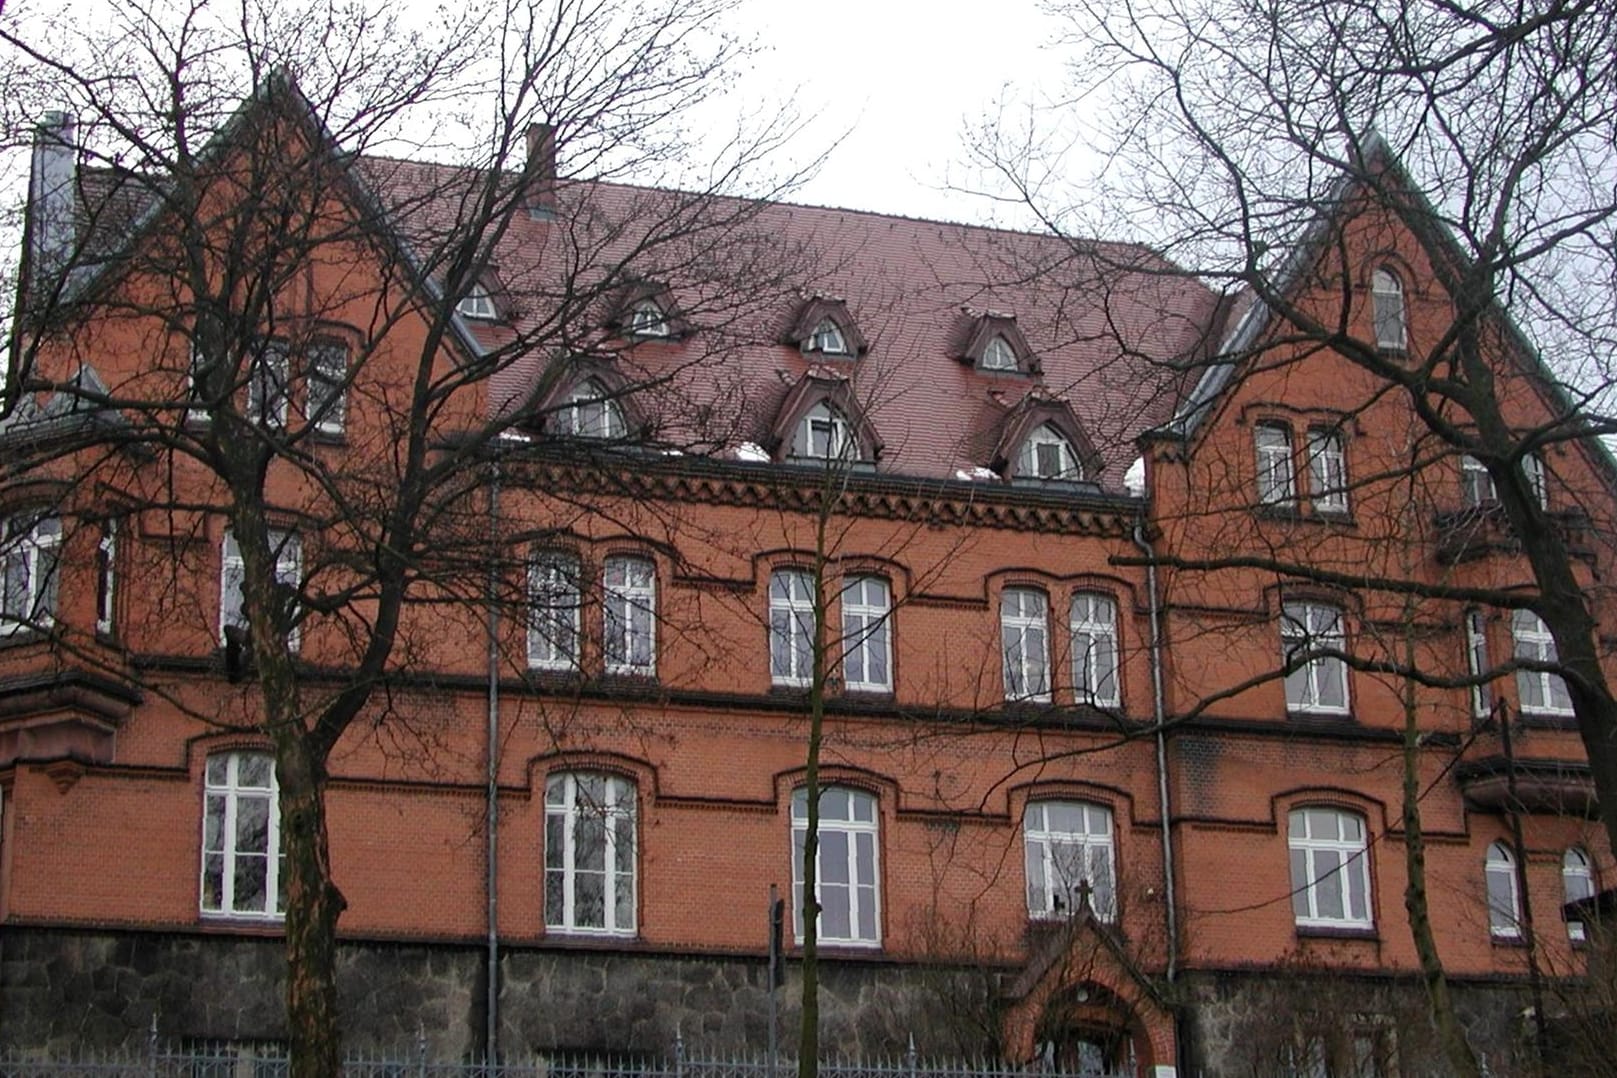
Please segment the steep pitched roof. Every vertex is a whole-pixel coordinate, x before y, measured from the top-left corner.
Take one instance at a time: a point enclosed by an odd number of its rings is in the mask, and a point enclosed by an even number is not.
[[[981,423],[1035,387],[1069,404],[1104,465],[1098,478],[1106,488],[1119,491],[1139,433],[1172,417],[1187,369],[1204,353],[1217,296],[1143,246],[1092,242],[847,210],[779,203],[747,206],[733,200],[700,196],[624,185],[562,182],[554,189],[554,213],[517,216],[501,240],[494,258],[516,297],[557,287],[558,262],[599,241],[601,273],[641,238],[637,231],[699,211],[726,218],[798,263],[790,269],[796,281],[728,324],[703,323],[705,282],[691,282],[678,264],[662,275],[643,265],[634,272],[662,283],[689,317],[689,341],[639,345],[615,357],[649,382],[672,381],[669,411],[693,413],[736,407],[733,445],[765,442],[785,391],[814,364],[844,363],[862,407],[887,447],[879,471],[946,479],[984,465]],[[957,359],[960,322],[988,311],[1011,313],[1039,364],[1040,373],[979,371]],[[806,299],[817,294],[840,298],[868,340],[865,354],[846,358],[806,356],[783,340]],[[429,192],[456,190],[452,169],[421,162],[366,161],[375,186],[430,227],[454,208],[435,204]],[[479,324],[471,330],[487,349],[543,335],[549,304],[518,300],[508,324]],[[535,348],[499,375],[493,406],[514,407],[527,400],[553,356]],[[678,416],[664,417],[659,430],[677,438]]]

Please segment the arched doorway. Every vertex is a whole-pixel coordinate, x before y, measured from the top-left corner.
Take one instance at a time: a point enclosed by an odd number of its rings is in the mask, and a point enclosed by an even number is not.
[[[1094,1078],[1137,1078],[1139,1070],[1135,1039],[1139,1031],[1128,1006],[1106,987],[1089,982],[1063,989],[1048,1000],[1035,1031],[1035,1054],[1040,1068],[1050,1072]]]

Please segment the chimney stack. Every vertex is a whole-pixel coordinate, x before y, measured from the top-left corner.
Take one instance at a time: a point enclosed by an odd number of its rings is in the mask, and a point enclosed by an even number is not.
[[[65,270],[75,251],[76,235],[75,209],[78,149],[75,139],[75,121],[68,112],[52,111],[46,113],[36,129],[32,152],[27,224],[30,285],[43,284]]]
[[[534,122],[529,124],[526,131],[527,149],[526,169],[529,183],[528,206],[530,215],[536,219],[554,219],[556,206],[555,191],[557,174],[555,128],[549,123]]]

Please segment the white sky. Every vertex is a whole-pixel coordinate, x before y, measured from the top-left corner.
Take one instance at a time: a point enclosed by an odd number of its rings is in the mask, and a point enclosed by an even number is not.
[[[983,201],[945,188],[970,186],[964,141],[968,125],[984,115],[1008,85],[1020,98],[1060,84],[1061,53],[1045,48],[1055,25],[1038,10],[1036,0],[997,0],[968,4],[953,0],[752,0],[741,11],[735,27],[768,50],[737,85],[742,95],[793,99],[804,116],[814,118],[802,145],[819,149],[846,133],[817,177],[791,198],[795,201],[915,216],[982,222],[994,210]]]

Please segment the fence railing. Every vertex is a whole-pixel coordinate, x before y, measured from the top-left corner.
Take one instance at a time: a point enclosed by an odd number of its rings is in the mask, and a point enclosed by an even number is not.
[[[343,1065],[344,1078],[795,1078],[797,1062],[784,1056],[773,1062],[757,1056],[688,1057],[679,1044],[672,1058],[623,1058],[563,1055],[508,1059],[495,1063],[474,1060],[448,1061],[430,1059],[423,1043],[407,1051],[391,1054],[350,1053]],[[191,1043],[175,1045],[154,1042],[144,1047],[103,1052],[33,1053],[15,1049],[0,1049],[0,1078],[285,1078],[289,1071],[284,1046],[271,1043]],[[821,1078],[1038,1078],[1136,1078],[1134,1068],[1063,1075],[1039,1068],[1025,1068],[992,1061],[925,1059],[914,1052],[894,1058],[869,1060],[828,1059],[819,1064]]]

